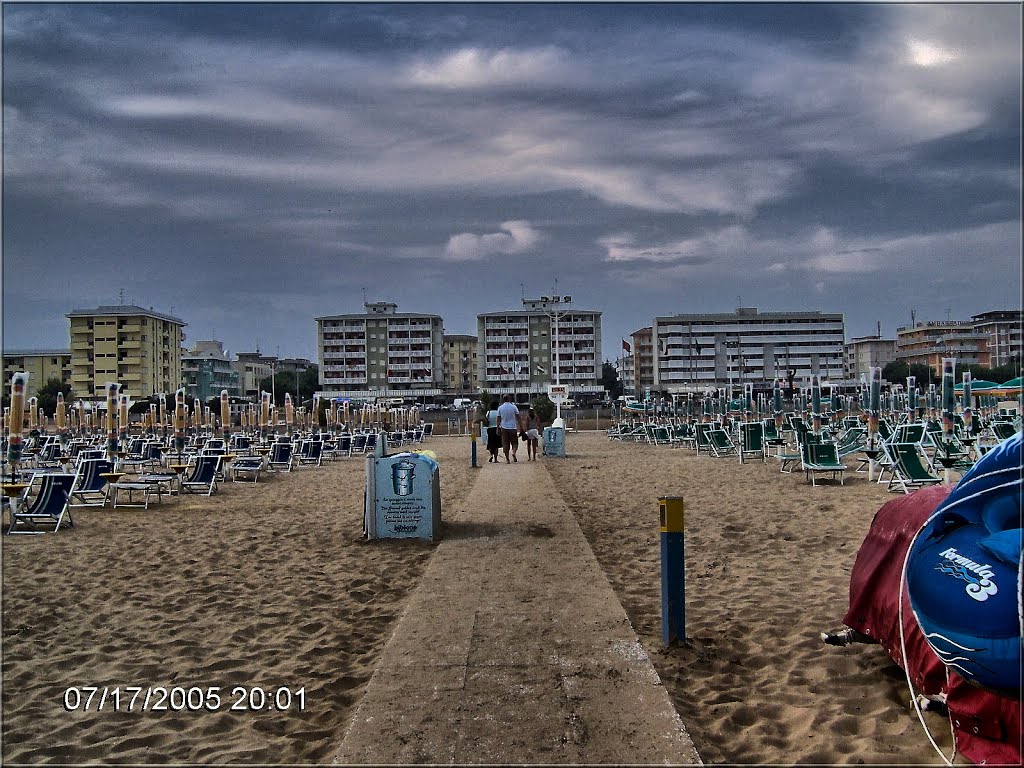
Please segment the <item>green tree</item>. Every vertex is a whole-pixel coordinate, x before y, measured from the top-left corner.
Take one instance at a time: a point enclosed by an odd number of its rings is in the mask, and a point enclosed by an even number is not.
[[[540,394],[532,400],[531,405],[542,424],[550,424],[554,417],[555,413],[555,405],[550,399],[547,394]]]
[[[56,412],[57,396],[58,392],[63,393],[66,408],[70,408],[72,403],[73,395],[73,389],[69,383],[66,383],[55,377],[50,377],[38,390],[36,394],[37,400],[37,408],[42,408],[44,413],[49,417]]]
[[[603,387],[608,393],[610,398],[614,400],[623,394],[623,387],[622,383],[619,379],[618,372],[612,363],[605,361],[602,367],[602,377],[601,382]]]
[[[259,384],[261,391],[274,392],[277,406],[284,403],[284,393],[289,393],[293,400],[293,404],[297,407],[303,404],[311,405],[313,395],[319,388],[318,367],[314,364],[302,371],[280,371],[273,375],[273,383],[270,377],[264,377]]]
[[[933,381],[937,378],[929,366],[918,363],[908,365],[905,360],[896,359],[882,368],[882,378],[892,384],[905,384],[908,376],[915,376],[918,387],[926,386],[929,379]]]

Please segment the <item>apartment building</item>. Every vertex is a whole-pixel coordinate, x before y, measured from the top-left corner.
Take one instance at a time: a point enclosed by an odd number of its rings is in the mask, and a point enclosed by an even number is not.
[[[478,391],[480,387],[478,376],[478,338],[473,335],[445,334],[443,338],[444,353],[443,362],[443,375],[445,389],[453,392],[470,393]]]
[[[989,354],[989,364],[992,368],[1009,364],[1015,360],[1019,362],[1022,358],[1022,325],[1024,325],[1024,312],[1017,310],[996,310],[973,315],[971,319],[975,332],[987,335],[986,348]]]
[[[920,364],[930,366],[938,378],[942,376],[942,358],[956,358],[958,367],[973,364],[989,367],[990,363],[988,348],[989,334],[975,330],[975,321],[917,321],[913,325],[898,328],[896,335],[896,356],[908,364]]]
[[[825,380],[835,382],[844,378],[843,351],[845,336],[843,315],[816,311],[759,313],[755,307],[740,307],[733,313],[711,314],[681,314],[655,318],[653,323],[654,389],[665,392],[698,392],[712,388],[731,387],[735,389],[750,382],[759,390],[769,390],[775,376],[786,380],[790,371],[796,384],[807,383],[813,373]]]
[[[232,366],[238,376],[240,396],[252,399],[255,403],[259,396],[261,382],[272,375],[279,359],[275,356],[264,355],[257,349],[252,352],[241,352],[236,354],[236,359],[232,362]]]
[[[632,378],[630,382],[631,391],[639,398],[643,398],[647,391],[654,387],[654,354],[653,327],[649,326],[633,332],[631,336]]]
[[[421,397],[441,394],[444,385],[443,362],[443,325],[441,316],[430,314],[399,313],[397,304],[386,302],[364,303],[364,313],[316,317],[318,344],[319,382],[325,396],[354,397]]]
[[[844,345],[844,370],[846,379],[852,381],[860,381],[862,377],[869,380],[871,367],[883,368],[888,364],[896,359],[896,339],[883,339],[877,335],[853,338]]]
[[[71,355],[69,349],[12,349],[3,351],[3,385],[5,393],[9,393],[13,373],[23,371],[28,374],[28,385],[29,397],[50,379],[56,379],[64,383],[71,383]]]
[[[181,350],[186,322],[177,317],[132,305],[111,305],[88,309],[73,310],[66,315],[70,321],[71,383],[76,395],[87,400],[105,400],[104,386],[108,382],[119,382],[123,392],[133,399],[144,399],[156,393],[172,393],[180,386],[182,371]]]
[[[571,395],[597,395],[602,393],[601,328],[601,311],[572,308],[570,296],[543,296],[537,299],[523,299],[523,309],[477,314],[478,374],[482,386],[493,394],[535,395],[546,392],[549,383],[567,384]]]
[[[182,355],[182,365],[183,371],[182,384],[190,401],[197,398],[205,404],[210,398],[219,398],[223,389],[228,391],[229,396],[236,397],[241,395],[240,377],[222,343],[215,340],[197,341],[192,349]]]

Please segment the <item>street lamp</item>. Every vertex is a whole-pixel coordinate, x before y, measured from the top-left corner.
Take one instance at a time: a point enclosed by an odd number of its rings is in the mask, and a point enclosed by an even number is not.
[[[548,302],[549,314],[552,321],[552,356],[554,368],[554,386],[560,386],[560,379],[558,345],[558,324],[560,317],[565,313],[558,310],[558,305],[571,303],[571,296],[553,295]],[[561,404],[561,397],[556,404],[556,418],[551,426],[564,428],[564,421],[561,416],[560,410]]]

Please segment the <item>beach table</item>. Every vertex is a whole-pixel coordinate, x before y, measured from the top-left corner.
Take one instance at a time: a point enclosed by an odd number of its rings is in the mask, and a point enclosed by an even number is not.
[[[100,477],[104,478],[107,482],[104,498],[104,506],[107,501],[112,499],[112,486],[118,483],[119,481],[126,473],[122,472],[111,472],[109,473],[101,473]]]
[[[14,482],[3,482],[2,489],[4,501],[11,507],[12,513],[16,513],[18,508],[18,503],[24,500],[24,496],[31,484],[32,483]]]

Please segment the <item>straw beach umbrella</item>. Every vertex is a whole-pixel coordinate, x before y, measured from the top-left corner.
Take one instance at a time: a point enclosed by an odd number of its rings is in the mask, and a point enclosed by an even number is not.
[[[231,428],[230,417],[230,403],[228,391],[222,388],[220,395],[220,405],[221,431],[226,445],[230,437]]]
[[[122,439],[127,439],[129,431],[129,396],[125,393],[119,393],[118,400],[119,407],[118,412],[119,429]]]
[[[57,397],[56,408],[54,416],[55,427],[61,439],[61,445],[66,444],[66,430],[67,424],[66,413],[66,409],[63,392],[58,392]]]
[[[178,454],[178,462],[181,463],[181,456],[184,449],[185,440],[186,408],[185,400],[186,394],[184,388],[181,388],[176,391],[175,398],[174,423],[174,429],[175,433],[174,437],[176,450]]]
[[[22,435],[24,419],[25,397],[25,391],[29,374],[22,372],[17,372],[12,376],[11,385],[11,394],[8,429],[9,429],[7,462],[11,465],[12,480],[16,477],[17,467],[21,460],[22,448]]]

